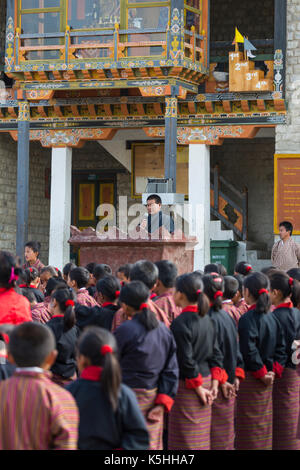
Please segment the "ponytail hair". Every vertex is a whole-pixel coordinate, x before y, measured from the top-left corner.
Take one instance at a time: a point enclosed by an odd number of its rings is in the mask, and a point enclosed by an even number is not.
[[[259,313],[264,314],[269,312],[271,307],[271,301],[270,296],[268,291],[270,286],[268,277],[262,273],[256,272],[245,278],[244,283],[244,288],[247,288],[252,296],[256,302],[256,312]]]
[[[150,311],[147,303],[150,295],[150,291],[144,283],[140,281],[132,281],[132,282],[125,284],[122,288],[120,295],[120,302],[132,307],[135,311],[140,313],[136,314],[139,322],[144,326],[147,331],[151,331],[159,326],[159,322],[156,317],[154,313]]]
[[[293,278],[288,276],[285,272],[281,271],[273,271],[271,275],[270,276],[270,285],[272,290],[278,290],[282,293],[283,299],[287,298],[287,297],[291,298],[292,296],[296,297],[296,289],[298,282],[293,279]]]
[[[251,265],[248,263],[244,261],[240,261],[242,262],[237,263],[234,269],[235,272],[242,275],[246,277],[247,276],[253,273],[253,269]]]
[[[222,310],[222,302],[224,290],[224,279],[220,274],[216,273],[212,273],[204,276],[202,280],[204,285],[204,292],[210,301],[210,305],[213,310],[217,312]]]
[[[109,331],[98,327],[87,327],[80,337],[78,344],[78,349],[79,353],[89,359],[92,366],[97,366],[103,368],[101,376],[101,382],[103,389],[107,396],[112,406],[114,413],[118,408],[119,391],[121,384],[121,369],[117,357],[117,347],[115,338]]]
[[[111,275],[107,275],[107,276],[99,280],[96,285],[96,289],[98,293],[100,293],[108,299],[113,302],[117,300],[120,295],[121,287],[119,280],[115,277]]]
[[[53,293],[52,292],[51,298],[56,300],[59,306],[60,311],[64,314],[64,332],[68,331],[75,326],[76,321],[75,310],[74,308],[75,304],[75,297],[72,289],[66,288],[63,284],[62,287],[57,286]]]
[[[194,272],[179,276],[176,281],[176,291],[183,293],[192,304],[197,303],[198,307],[198,312],[200,317],[204,317],[209,309],[209,303],[207,298],[203,290],[203,283],[201,279],[201,274]]]
[[[24,269],[24,274],[25,282],[28,288],[31,284],[39,277],[39,273],[37,269],[33,267],[32,267]]]

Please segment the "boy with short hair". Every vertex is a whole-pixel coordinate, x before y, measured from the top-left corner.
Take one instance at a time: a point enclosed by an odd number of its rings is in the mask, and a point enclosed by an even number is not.
[[[232,276],[224,276],[224,292],[223,296],[222,309],[226,311],[233,319],[237,326],[240,315],[239,312],[235,306],[234,307],[233,299],[236,295],[238,291],[239,287],[239,283],[237,279]]]
[[[40,275],[41,269],[45,267],[44,266],[42,262],[41,262],[39,258],[41,249],[41,244],[37,241],[30,241],[26,243],[25,248],[25,252],[24,254],[26,262],[23,266],[23,269],[30,268],[36,268]]]
[[[0,450],[77,450],[79,415],[76,403],[70,393],[51,381],[51,373],[48,372],[56,358],[55,341],[52,331],[46,326],[34,323],[23,323],[15,328],[11,334],[8,349],[8,359],[17,365],[17,369],[12,377],[0,383]]]

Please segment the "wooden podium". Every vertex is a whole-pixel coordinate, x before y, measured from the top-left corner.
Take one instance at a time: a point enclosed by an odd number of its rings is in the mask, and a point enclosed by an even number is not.
[[[194,248],[198,242],[196,237],[186,237],[180,232],[175,232],[174,236],[165,231],[160,229],[157,233],[152,234],[144,233],[137,238],[121,232],[115,227],[111,228],[105,235],[98,234],[93,228],[89,228],[82,231],[71,225],[71,237],[68,242],[76,249],[80,249],[80,265],[84,266],[92,262],[108,264],[111,268],[114,275],[121,265],[128,263],[134,263],[140,260],[148,260],[154,262],[161,260],[169,260],[176,264],[178,271],[178,275],[194,271]]]

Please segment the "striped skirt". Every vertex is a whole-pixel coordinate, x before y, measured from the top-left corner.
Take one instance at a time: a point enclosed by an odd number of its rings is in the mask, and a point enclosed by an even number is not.
[[[272,393],[273,385],[267,387],[258,379],[254,378],[251,373],[246,372],[246,378],[240,384],[237,400],[236,435],[236,450],[272,450],[272,420],[273,412]]]
[[[299,416],[300,384],[300,378],[296,370],[285,368],[281,378],[275,380],[273,387],[273,450],[300,450],[300,439],[297,439],[297,432]]]
[[[163,408],[161,414],[156,421],[149,421],[147,418],[148,411],[155,406],[155,401],[157,394],[157,389],[152,390],[140,389],[133,389],[136,395],[139,405],[140,409],[142,413],[145,418],[149,435],[150,443],[149,450],[163,450],[163,436],[164,414]]]
[[[210,432],[212,407],[202,405],[194,390],[186,389],[184,381],[180,380],[175,402],[169,414],[168,439],[168,450],[210,450]],[[203,387],[210,389],[211,383],[211,376],[203,378]]]
[[[211,450],[234,450],[234,439],[235,435],[234,426],[234,422],[235,398],[226,399],[223,395],[220,389],[217,398],[213,403],[212,408],[211,435]]]

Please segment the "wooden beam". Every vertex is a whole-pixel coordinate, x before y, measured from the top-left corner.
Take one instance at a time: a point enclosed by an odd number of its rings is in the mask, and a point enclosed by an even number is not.
[[[266,110],[265,101],[261,99],[258,99],[257,102],[257,107],[259,111],[264,111]]]
[[[89,114],[92,116],[96,116],[97,114],[95,105],[91,104],[89,105],[88,106]]]
[[[145,111],[144,104],[140,103],[137,103],[136,105],[138,112],[141,116],[144,116],[146,114]]]
[[[104,107],[106,115],[111,116],[113,115],[111,105],[109,104],[104,104]]]
[[[274,102],[274,106],[276,111],[284,111],[286,110],[285,101],[284,99],[280,99],[276,100],[275,98]]]
[[[229,101],[223,100],[222,103],[224,111],[224,112],[229,113],[231,113],[232,109],[231,102]]]
[[[214,112],[214,106],[212,102],[205,102],[205,107],[207,112],[211,114]]]
[[[249,102],[246,100],[241,100],[241,107],[244,113],[245,112],[249,112],[250,110]]]
[[[154,110],[157,115],[163,115],[163,111],[162,108],[161,103],[154,103],[153,106]]]
[[[196,103],[194,102],[188,102],[188,108],[190,113],[194,115],[195,113],[196,115]]]
[[[60,106],[54,106],[54,111],[56,115],[60,117],[64,117],[64,114],[63,114]]]
[[[77,105],[72,105],[71,108],[72,114],[77,117],[81,116],[80,115],[79,109]]]
[[[16,113],[14,108],[12,107],[8,107],[7,110],[8,108],[8,112],[11,117],[16,118],[18,117]]]
[[[45,107],[43,106],[38,106],[37,108],[39,113],[41,116],[42,117],[48,117],[47,112],[46,114]]]
[[[129,114],[128,105],[125,103],[121,103],[121,111],[123,115],[128,116]]]

